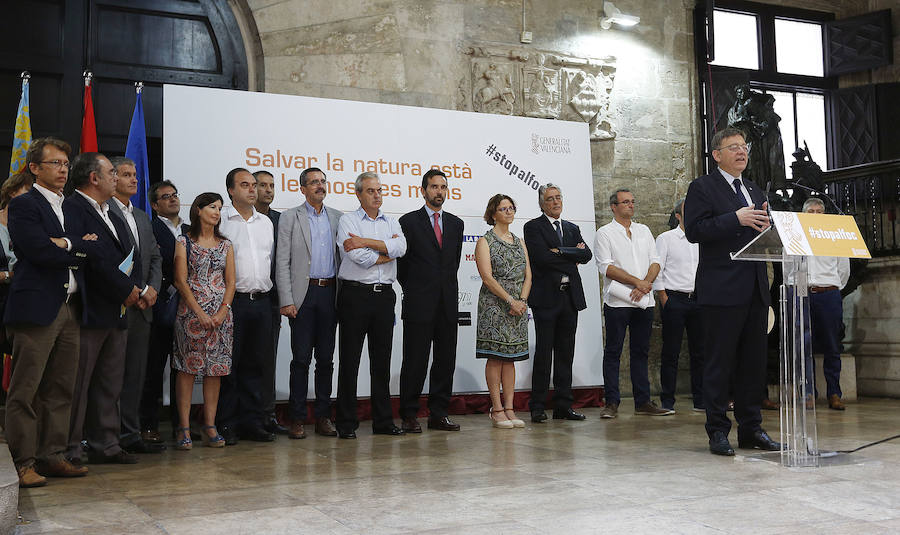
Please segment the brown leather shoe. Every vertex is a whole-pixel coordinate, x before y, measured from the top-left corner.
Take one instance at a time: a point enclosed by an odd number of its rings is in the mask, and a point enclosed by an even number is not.
[[[401,429],[407,433],[422,433],[422,428],[416,417],[406,417],[402,419]]]
[[[326,417],[322,417],[317,419],[315,427],[316,434],[323,436],[337,436],[338,434],[336,429],[330,418]]]
[[[839,395],[833,393],[828,399],[828,404],[830,409],[842,411],[845,410],[846,406],[842,401]]]
[[[294,439],[303,439],[307,436],[302,423],[295,420],[290,426],[288,433],[289,438]]]
[[[62,459],[47,461],[39,461],[36,465],[36,470],[42,475],[46,477],[81,477],[87,475],[88,471],[88,467],[84,466],[76,466],[67,460]]]
[[[20,488],[29,488],[45,486],[47,483],[47,479],[36,472],[33,466],[25,466],[17,468]]]
[[[764,410],[779,410],[780,406],[780,403],[772,401],[764,397],[761,404],[761,408]]]
[[[445,416],[441,418],[436,418],[430,417],[427,424],[429,429],[434,429],[446,431],[460,431],[460,426],[452,421],[448,416]]]

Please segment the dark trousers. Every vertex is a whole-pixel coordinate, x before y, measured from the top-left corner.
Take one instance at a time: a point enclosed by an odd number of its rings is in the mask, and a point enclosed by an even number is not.
[[[839,383],[840,379],[841,365],[840,355],[841,351],[841,333],[843,318],[842,300],[839,289],[817,293],[809,293],[810,317],[814,352],[823,354],[823,371],[827,386],[827,395],[842,395]]]
[[[420,406],[419,399],[422,393],[428,368],[429,352],[433,355],[430,371],[428,405],[430,417],[440,418],[447,417],[452,389],[456,360],[457,334],[457,319],[447,317],[445,304],[442,299],[437,305],[435,317],[429,318],[417,318],[413,320],[403,320],[403,353],[400,378],[400,416],[404,418],[416,417]]]
[[[174,372],[166,364],[172,354],[174,333],[173,327],[154,322],[150,330],[149,347],[146,364],[146,368],[140,404],[140,415],[141,429],[157,431],[159,427],[160,414],[164,374],[170,373],[170,414],[172,422],[177,422],[174,412],[175,403],[174,388]]]
[[[572,370],[578,314],[573,305],[568,291],[560,292],[554,307],[545,308],[533,307],[535,331],[535,344],[531,395],[529,406],[532,412],[544,411],[549,386],[552,365],[554,392],[554,411],[564,411],[570,408],[573,402],[572,386]]]
[[[603,372],[606,404],[620,404],[619,378],[620,358],[627,329],[629,335],[630,371],[635,407],[640,407],[650,401],[650,393],[648,363],[649,342],[654,312],[652,308],[644,309],[633,307],[611,307],[604,305],[606,336],[603,359]]]
[[[682,344],[683,334],[687,331],[692,398],[694,407],[705,407],[702,393],[704,356],[702,319],[699,306],[694,298],[679,292],[667,292],[668,300],[662,310],[662,333],[661,368],[660,372],[661,386],[661,406],[669,408],[674,408],[679,356]]]
[[[121,449],[119,442],[120,421],[118,404],[122,388],[125,365],[125,351],[127,340],[127,330],[113,328],[95,329],[82,327],[80,335],[80,358],[71,412],[67,456],[73,458],[81,458],[81,442],[84,438],[94,452],[109,456],[117,454]]]
[[[733,385],[734,415],[737,421],[739,437],[752,435],[761,425],[760,407],[765,389],[766,355],[766,328],[767,308],[755,290],[751,303],[745,306],[700,306],[705,332],[704,340],[705,356],[703,391],[707,417],[706,429],[710,437],[716,431],[722,431],[727,435],[731,427],[731,422],[726,413],[729,397],[729,384]]]
[[[265,417],[274,417],[275,413],[275,400],[276,396],[275,387],[275,383],[277,363],[278,343],[280,335],[282,317],[278,308],[273,307],[272,318],[272,340],[271,353],[270,357],[263,360],[262,379],[263,389],[261,392],[261,401]],[[277,299],[277,294],[273,293],[271,298],[273,305]]]
[[[357,410],[357,382],[363,342],[368,337],[368,347],[371,389],[371,402],[373,429],[381,429],[393,425],[389,386],[390,378],[390,365],[396,294],[390,287],[383,287],[379,293],[365,287],[357,287],[343,284],[338,296],[338,318],[340,326],[339,343],[339,363],[336,426],[342,432],[355,431],[359,425]]]
[[[267,294],[257,294],[251,299],[250,294],[236,293],[232,303],[233,323],[232,373],[222,378],[220,395],[217,413],[217,423],[220,427],[243,428],[257,428],[262,426],[264,421],[264,410],[261,393],[264,387],[262,378],[263,361],[271,356],[272,324],[271,299]]]
[[[128,310],[128,325],[123,382],[119,404],[121,416],[120,443],[124,445],[130,445],[140,440],[141,424],[140,410],[141,406],[141,397],[144,389],[151,325],[139,309],[133,307]]]
[[[49,326],[8,326],[7,331],[12,340],[14,365],[6,402],[5,425],[5,436],[16,467],[32,466],[36,460],[57,457],[63,453],[66,447],[69,430],[70,411],[77,374],[80,339],[79,332],[79,301],[75,298],[62,305],[54,321]]]
[[[315,398],[314,414],[317,419],[330,416],[330,403],[334,365],[333,356],[334,352],[337,320],[335,304],[336,285],[326,286],[310,285],[303,302],[295,318],[290,319],[292,359],[290,366],[290,414],[293,421],[302,422],[307,419],[307,397],[310,365],[314,354],[316,363],[314,372]]]

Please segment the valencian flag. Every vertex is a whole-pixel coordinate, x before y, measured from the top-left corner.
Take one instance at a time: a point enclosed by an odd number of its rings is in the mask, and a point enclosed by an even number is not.
[[[138,186],[136,194],[131,197],[132,204],[150,214],[150,209],[148,193],[150,179],[144,116],[141,96],[143,84],[139,81],[136,85],[136,101],[128,137],[125,156],[134,161],[138,180]]]
[[[86,72],[84,81],[85,85],[83,101],[83,119],[80,143],[80,153],[93,152],[98,152],[98,146],[95,119],[92,98],[92,86],[91,88],[92,72]]]
[[[26,154],[32,140],[32,134],[30,122],[29,87],[30,74],[27,71],[22,73],[22,90],[15,125],[11,159],[10,164],[10,176],[11,176],[23,170],[25,166]]]

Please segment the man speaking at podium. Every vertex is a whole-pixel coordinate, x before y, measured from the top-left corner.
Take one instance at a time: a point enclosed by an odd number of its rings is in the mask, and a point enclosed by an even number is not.
[[[738,424],[738,447],[775,451],[781,448],[761,427],[760,407],[765,386],[767,312],[770,301],[765,263],[731,260],[730,253],[741,249],[769,226],[765,193],[749,179],[742,179],[741,173],[747,166],[750,149],[741,130],[728,127],[716,133],[711,143],[713,157],[719,166],[709,174],[695,179],[689,186],[684,207],[685,233],[690,242],[699,244],[699,259],[695,289],[705,329],[704,344],[707,350],[703,386],[710,450],[713,454],[730,456],[735,454],[727,438],[732,424],[726,413],[729,396],[729,386],[733,377],[734,414]]]

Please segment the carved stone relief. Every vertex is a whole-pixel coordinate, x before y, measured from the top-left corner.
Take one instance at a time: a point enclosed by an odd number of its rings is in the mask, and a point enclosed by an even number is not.
[[[518,48],[497,48],[486,46],[472,46],[462,49],[470,57],[470,77],[461,79],[459,83],[457,109],[480,112],[588,122],[591,140],[613,139],[616,133],[611,97],[616,73],[615,58],[580,58]]]

